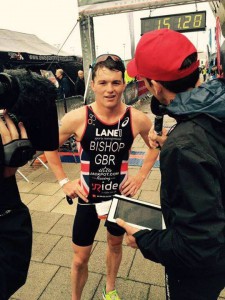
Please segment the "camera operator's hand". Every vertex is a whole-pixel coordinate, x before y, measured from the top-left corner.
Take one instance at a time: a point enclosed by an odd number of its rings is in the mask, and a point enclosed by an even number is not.
[[[0,135],[2,140],[2,144],[4,145],[10,143],[10,142],[19,138],[19,133],[15,125],[5,110],[3,114],[4,121],[0,117]],[[5,167],[4,170],[4,177],[9,177],[15,174],[17,168],[9,167]],[[18,125],[19,126],[21,138],[27,139],[27,133],[21,121]]]

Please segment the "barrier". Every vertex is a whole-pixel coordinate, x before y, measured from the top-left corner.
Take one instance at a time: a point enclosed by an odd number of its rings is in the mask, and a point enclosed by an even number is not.
[[[58,120],[62,120],[61,119],[65,114],[65,113],[77,108],[78,108],[84,105],[84,100],[83,96],[79,95],[80,96],[74,96],[63,99],[56,100],[57,112],[58,116]]]
[[[84,106],[84,97],[80,95],[78,96],[74,96],[63,99],[60,99],[56,101],[57,111],[58,117],[58,121],[60,121],[65,114],[66,112],[70,112],[71,110],[76,109],[80,107]],[[62,158],[66,155],[63,155],[64,152],[71,152],[74,157],[74,159],[77,152],[77,150],[76,143],[74,137],[72,136],[61,146],[59,147],[59,151],[62,163],[63,162],[64,162]]]
[[[57,111],[58,119],[59,121],[65,114],[65,113],[82,106],[84,105],[84,100],[83,96],[72,96],[74,97],[70,97],[63,99],[56,100]],[[47,161],[43,152],[42,151],[38,151],[33,157],[30,163],[30,166],[37,163],[43,165],[47,170],[48,168],[49,167],[45,164]],[[74,139],[71,137],[68,141],[68,143],[63,145],[63,146],[68,148],[72,153],[76,153],[76,147]],[[23,177],[27,182],[29,182],[28,178],[18,169],[17,171],[19,175]]]

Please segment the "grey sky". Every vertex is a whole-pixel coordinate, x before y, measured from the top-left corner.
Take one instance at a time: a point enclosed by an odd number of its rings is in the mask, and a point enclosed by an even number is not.
[[[51,44],[59,46],[63,44],[74,26],[78,18],[78,8],[76,0],[40,0],[36,1],[28,0],[1,0],[0,21],[0,28],[35,34],[40,38]],[[105,52],[112,52],[117,54],[124,58],[129,59],[131,55],[130,46],[129,30],[127,14],[121,14],[117,15],[110,15],[94,18],[96,46],[98,54]],[[208,43],[209,29],[215,27],[215,21],[212,17],[212,13],[207,9],[207,28],[206,32],[190,33],[186,35],[189,37],[199,50],[206,51],[206,44]],[[82,55],[80,40],[79,23],[67,41],[63,49],[77,55]],[[184,5],[186,6],[168,7],[151,11],[151,16],[179,13],[179,12],[196,11],[195,5]],[[140,37],[140,18],[150,16],[150,10],[143,11],[134,13],[135,33],[135,43],[137,43]],[[198,11],[204,10],[210,5],[207,3],[199,3],[197,6]]]

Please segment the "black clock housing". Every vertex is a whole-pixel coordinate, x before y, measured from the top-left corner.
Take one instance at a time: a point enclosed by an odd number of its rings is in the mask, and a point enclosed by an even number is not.
[[[206,11],[194,11],[196,12],[182,13],[183,14],[166,15],[153,17],[141,18],[141,35],[145,33],[146,32],[158,29],[166,28],[180,32],[202,31],[206,30]]]

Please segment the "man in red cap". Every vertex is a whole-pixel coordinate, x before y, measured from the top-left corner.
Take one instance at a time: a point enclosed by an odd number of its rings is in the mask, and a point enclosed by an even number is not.
[[[177,125],[164,137],[156,137],[155,132],[150,133],[151,143],[153,147],[158,141],[161,145],[160,163],[161,175],[161,206],[166,226],[165,230],[138,230],[128,225],[123,220],[118,219],[117,223],[127,231],[127,245],[139,248],[145,258],[152,260],[165,266],[166,276],[166,298],[174,300],[216,300],[225,285],[225,163],[225,81],[221,79],[216,79],[200,85],[197,55],[197,51],[193,44],[182,34],[168,29],[162,29],[149,32],[142,36],[136,48],[135,57],[127,66],[129,76],[141,76],[154,97],[154,111],[158,114],[167,114],[176,119]]]

